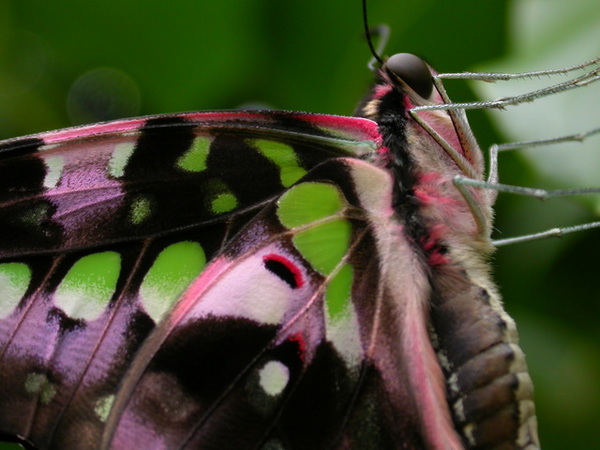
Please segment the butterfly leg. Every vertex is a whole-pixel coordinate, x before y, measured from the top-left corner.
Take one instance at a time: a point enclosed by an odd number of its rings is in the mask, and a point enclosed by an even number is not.
[[[478,224],[477,209],[470,206],[475,203],[472,194],[465,188],[468,186],[489,189],[499,192],[504,192],[528,196],[544,200],[552,197],[582,195],[587,194],[600,194],[600,188],[575,188],[569,189],[549,190],[502,184],[470,179],[464,177],[458,176],[454,178],[454,184],[461,193],[467,202]],[[600,222],[592,222],[586,224],[570,227],[560,228],[556,228],[542,232],[524,236],[494,241],[494,245],[505,245],[524,241],[540,239],[548,237],[559,237],[565,234],[577,231],[600,227]]]
[[[553,197],[592,194],[600,193],[600,188],[576,188],[570,189],[548,190],[502,184],[498,183],[498,153],[519,148],[530,147],[566,142],[581,141],[592,135],[599,133],[600,127],[586,132],[549,139],[494,145],[490,149],[490,167],[487,181],[481,181],[459,176],[454,179],[455,184],[469,205],[474,204],[473,198],[466,186],[489,189],[498,192],[505,192],[533,197],[543,200]],[[495,246],[505,245],[550,237],[560,237],[565,234],[600,227],[600,222],[592,222],[569,227],[551,229],[541,232],[517,237],[498,240],[493,241]]]

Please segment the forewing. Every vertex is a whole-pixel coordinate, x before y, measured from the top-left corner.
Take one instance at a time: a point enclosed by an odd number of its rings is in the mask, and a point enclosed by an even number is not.
[[[224,220],[240,212],[257,208],[291,185],[318,163],[335,156],[359,156],[375,151],[378,135],[376,124],[364,119],[270,111],[262,112],[198,113],[155,117],[102,124],[47,133],[0,143],[0,257],[15,257],[26,254],[86,248],[170,233],[218,220]]]

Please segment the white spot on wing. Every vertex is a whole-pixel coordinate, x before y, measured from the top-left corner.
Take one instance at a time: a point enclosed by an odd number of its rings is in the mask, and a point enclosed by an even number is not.
[[[263,253],[253,255],[245,259],[237,261],[231,265],[219,282],[211,286],[210,290],[203,294],[202,301],[198,302],[191,311],[190,318],[206,316],[237,317],[248,319],[263,324],[277,324],[282,323],[287,315],[293,314],[293,307],[301,305],[301,302],[294,300],[303,298],[306,293],[306,288],[293,289],[284,281],[269,271],[265,269],[262,256],[273,251],[267,246]]]
[[[57,304],[66,315],[74,319],[81,319],[91,321],[97,319],[104,312],[104,308],[100,302],[91,301],[87,301],[87,292],[82,289],[77,289],[63,289],[60,294],[56,299]]]
[[[358,366],[362,359],[363,352],[361,343],[358,319],[354,306],[352,302],[348,302],[348,306],[346,310],[333,321],[329,316],[327,319],[327,338],[334,346],[340,354],[345,362],[350,368]]]
[[[268,395],[275,396],[281,394],[289,382],[289,376],[290,376],[288,367],[279,361],[268,361],[260,371],[259,375],[260,379],[259,381],[262,388]]]
[[[125,168],[130,158],[133,153],[135,147],[135,143],[122,143],[116,145],[113,151],[110,159],[108,163],[108,173],[115,178],[119,178],[123,176]]]
[[[64,167],[64,158],[61,156],[51,156],[43,159],[45,166],[46,164],[47,171],[43,182],[44,187],[48,189],[56,187],[61,177]]]

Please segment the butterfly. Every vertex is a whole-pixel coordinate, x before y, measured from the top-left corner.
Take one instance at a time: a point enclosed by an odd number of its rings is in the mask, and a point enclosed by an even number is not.
[[[49,132],[0,142],[0,228],[7,239],[0,250],[0,432],[39,448],[133,448],[141,442],[148,448],[538,448],[533,390],[513,320],[507,315],[489,273],[493,192],[475,188],[456,188],[456,175],[483,180],[483,158],[461,110],[411,110],[415,107],[448,103],[432,80],[434,70],[414,54],[396,54],[380,64],[375,84],[352,117],[273,111],[204,112],[146,117]]]

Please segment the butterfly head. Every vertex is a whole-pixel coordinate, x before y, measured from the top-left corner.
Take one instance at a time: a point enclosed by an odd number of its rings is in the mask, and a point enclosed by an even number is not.
[[[406,53],[399,53],[390,57],[375,71],[376,79],[372,91],[358,107],[356,113],[376,121],[385,110],[387,106],[399,106],[405,110],[411,107],[442,102],[434,88],[433,79],[434,72],[428,64],[420,58],[414,55]]]
[[[433,91],[432,71],[428,65],[420,58],[414,55],[406,53],[400,53],[392,56],[385,63],[382,69],[392,82],[403,86],[406,90],[418,95],[423,99],[430,99]]]
[[[408,142],[419,145],[409,145],[415,152],[423,151],[425,160],[432,157],[445,166],[438,169],[450,174],[480,179],[483,174],[483,156],[473,136],[464,111],[452,108],[415,111],[418,107],[436,107],[450,103],[441,83],[433,83],[437,73],[422,59],[412,54],[398,53],[383,61],[376,71],[376,79],[371,91],[358,107],[354,114],[373,120],[379,124],[382,134],[392,131],[397,136],[403,136],[405,142],[403,147],[408,147]],[[430,152],[435,147],[441,147],[439,152]]]

